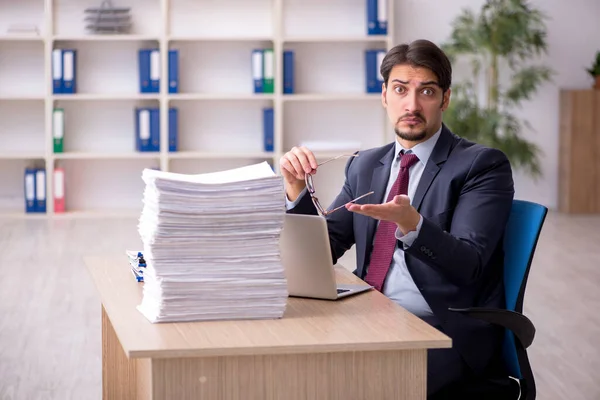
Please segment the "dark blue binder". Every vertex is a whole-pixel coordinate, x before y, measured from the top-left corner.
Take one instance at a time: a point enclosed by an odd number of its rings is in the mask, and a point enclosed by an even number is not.
[[[283,94],[294,94],[294,52],[291,50],[285,50],[283,54]]]
[[[169,50],[168,63],[168,80],[169,84],[168,91],[170,93],[178,93],[179,91],[178,80],[179,82],[179,75],[178,56],[179,52],[175,49]]]
[[[140,93],[151,93],[150,80],[150,50],[146,49],[140,49],[138,52],[139,81]]]
[[[31,168],[26,168],[24,178],[25,212],[28,213],[32,213],[36,211],[36,170]]]
[[[63,89],[63,55],[61,49],[53,49],[52,56],[52,70],[53,92],[54,94],[58,94],[62,93]]]
[[[149,108],[141,107],[143,108],[135,108],[135,145],[136,151],[143,152],[147,152],[151,151],[151,116]]]
[[[367,12],[367,35],[379,35],[379,24],[377,18],[378,0],[366,0]]]
[[[160,112],[159,108],[150,108],[150,138],[151,142],[150,147],[150,151],[155,152],[160,151]]]
[[[73,94],[77,92],[77,50],[73,49],[63,49],[62,52],[63,82],[62,89],[62,93]]]
[[[381,90],[381,86],[378,86],[377,56],[377,50],[370,49],[365,51],[365,69],[366,73],[365,77],[366,85],[366,93],[379,93]]]
[[[178,143],[177,139],[178,139],[178,108],[170,108],[169,111],[169,131],[168,129],[169,152],[176,152]]]
[[[263,93],[263,49],[254,49],[252,52],[251,66],[252,70],[253,83],[254,93]]]
[[[274,108],[263,108],[263,127],[264,147],[264,151],[269,152],[274,151]]]
[[[47,196],[46,181],[46,172],[45,168],[38,168],[34,170],[36,174],[35,183],[35,199],[36,197],[35,206],[35,212],[40,213],[46,213],[46,200]]]

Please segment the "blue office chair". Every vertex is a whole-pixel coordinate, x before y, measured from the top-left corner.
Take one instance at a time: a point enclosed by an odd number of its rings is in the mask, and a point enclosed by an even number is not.
[[[503,246],[505,254],[504,273],[506,304],[506,309],[469,308],[465,309],[450,308],[451,311],[459,312],[506,328],[503,349],[503,358],[510,377],[518,379],[520,390],[520,400],[534,400],[536,396],[535,380],[532,372],[526,350],[532,344],[535,333],[535,328],[532,322],[522,314],[524,294],[531,265],[540,233],[548,211],[546,207],[536,203],[520,200],[514,200],[510,216],[506,227]],[[467,387],[460,389],[469,392],[456,398],[501,398],[498,388],[494,388],[493,379],[489,385],[476,386],[472,391],[483,390],[475,394]],[[490,389],[490,397],[482,392]]]

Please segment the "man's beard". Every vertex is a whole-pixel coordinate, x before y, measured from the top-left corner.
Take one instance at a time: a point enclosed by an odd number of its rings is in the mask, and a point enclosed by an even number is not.
[[[398,127],[395,127],[395,132],[398,137],[404,140],[409,141],[421,141],[425,139],[427,135],[426,127],[421,131],[415,132],[417,133],[413,133],[406,131],[400,131]],[[408,118],[418,118],[425,125],[425,118],[419,113],[414,113],[412,114],[406,114],[402,116],[398,119],[397,123],[400,123],[403,119]]]
[[[398,137],[404,140],[409,141],[421,141],[425,139],[427,135],[427,133],[425,129],[421,131],[415,133],[407,132],[400,131],[398,128],[395,128],[395,132]]]

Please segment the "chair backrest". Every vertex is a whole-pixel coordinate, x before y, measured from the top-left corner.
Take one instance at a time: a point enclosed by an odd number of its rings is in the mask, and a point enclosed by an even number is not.
[[[507,310],[522,312],[524,294],[531,264],[535,251],[540,233],[548,211],[547,207],[536,203],[520,200],[513,200],[512,208],[506,228],[503,246],[505,254],[504,271],[504,278],[506,301]],[[511,376],[521,379],[522,375],[517,356],[513,333],[507,330],[504,345],[504,359]]]

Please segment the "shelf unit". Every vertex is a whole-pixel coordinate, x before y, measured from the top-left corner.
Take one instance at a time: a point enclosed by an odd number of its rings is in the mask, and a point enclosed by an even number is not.
[[[365,93],[364,49],[390,49],[393,45],[394,19],[393,1],[388,2],[388,35],[367,36],[366,0],[219,0],[145,0],[113,1],[114,5],[131,7],[133,26],[130,35],[93,35],[85,32],[84,8],[101,5],[99,0],[21,0],[17,2],[0,2],[0,117],[0,216],[72,217],[140,215],[143,192],[142,169],[152,168],[185,173],[201,173],[266,161],[278,172],[279,158],[293,146],[306,141],[343,139],[362,143],[360,149],[381,145],[394,139],[378,95]],[[160,153],[139,153],[134,150],[134,107],[152,104],[160,109]],[[70,95],[53,94],[51,76],[52,49],[67,47],[78,49],[77,74],[78,93]],[[150,45],[159,47],[161,56],[160,94],[140,94],[138,87],[137,49]],[[23,177],[25,165],[46,168],[47,210],[45,214],[25,214]],[[274,48],[275,93],[271,94],[253,94],[251,67],[251,50],[263,47]],[[345,161],[330,164],[314,178],[321,198],[330,202],[341,186]],[[65,108],[65,153],[54,153],[52,143],[52,112],[55,107]],[[274,107],[275,123],[274,152],[263,152],[261,108]],[[282,94],[283,52],[287,48],[295,51],[295,94]],[[65,169],[65,213],[53,213],[53,170],[59,166]],[[167,87],[168,49],[179,48],[179,93],[170,94]],[[171,106],[179,109],[178,152],[168,152],[168,110]],[[38,25],[39,36],[7,34],[7,27],[14,22]],[[323,159],[352,150],[316,152]]]

